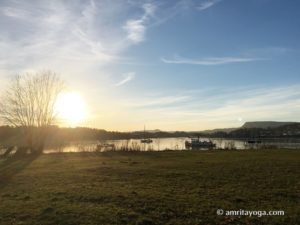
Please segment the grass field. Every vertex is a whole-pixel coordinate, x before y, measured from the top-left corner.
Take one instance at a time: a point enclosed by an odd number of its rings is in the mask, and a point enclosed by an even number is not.
[[[300,150],[250,150],[248,151],[179,151],[157,152],[116,152],[94,153],[66,153],[42,155],[36,158],[30,157],[19,159],[1,160],[0,165],[0,224],[75,224],[141,224],[145,225],[156,224],[212,224],[300,224]],[[230,210],[285,210],[285,216],[248,217],[244,216],[219,216],[215,213],[217,209]]]

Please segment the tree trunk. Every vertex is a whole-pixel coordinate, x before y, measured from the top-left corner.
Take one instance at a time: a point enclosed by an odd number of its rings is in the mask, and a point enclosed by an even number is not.
[[[24,147],[20,146],[19,148],[18,146],[16,153],[15,152],[14,156],[23,156],[27,154],[28,152],[28,147]]]

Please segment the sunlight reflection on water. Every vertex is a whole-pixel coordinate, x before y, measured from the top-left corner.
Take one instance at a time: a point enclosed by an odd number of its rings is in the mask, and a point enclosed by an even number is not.
[[[97,146],[99,143],[104,144],[114,144],[116,150],[120,150],[125,149],[129,150],[150,151],[176,150],[186,150],[185,145],[185,141],[189,141],[191,139],[182,137],[184,138],[152,138],[153,142],[149,144],[144,144],[140,142],[140,139],[116,140],[111,140],[100,142],[95,141],[89,142],[80,142],[67,144],[58,148],[58,147],[52,148],[48,148],[44,151],[47,153],[54,152],[92,152],[97,150]],[[300,142],[286,142],[270,141],[259,146],[253,145],[247,145],[244,140],[236,140],[224,139],[210,138],[212,139],[204,138],[200,138],[201,141],[206,141],[210,140],[216,144],[216,149],[244,149],[264,147],[281,148],[300,148]]]

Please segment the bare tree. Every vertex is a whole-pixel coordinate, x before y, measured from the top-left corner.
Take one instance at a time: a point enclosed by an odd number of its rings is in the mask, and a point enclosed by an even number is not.
[[[52,125],[55,119],[56,115],[54,107],[58,96],[62,91],[64,87],[64,84],[56,73],[49,71],[43,71],[41,72],[18,75],[13,79],[2,97],[0,104],[0,116],[5,124],[24,128],[24,140],[19,148],[24,150],[29,150],[32,152],[40,152],[43,150],[48,126]]]

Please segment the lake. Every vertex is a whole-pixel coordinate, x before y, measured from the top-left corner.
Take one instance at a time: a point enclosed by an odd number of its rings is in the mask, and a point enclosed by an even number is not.
[[[58,147],[50,147],[46,148],[45,152],[47,153],[60,151],[61,152],[71,152],[96,151],[98,144],[114,144],[117,151],[118,150],[127,149],[145,151],[153,151],[176,150],[187,150],[185,147],[185,141],[189,141],[191,139],[184,137],[180,138],[152,138],[153,142],[149,144],[144,144],[140,142],[140,139],[116,140],[111,140],[100,142],[95,141],[87,142],[74,142]],[[200,138],[201,141],[211,141],[216,144],[216,149],[241,149],[260,148],[281,148],[300,149],[300,139],[263,139],[261,144],[249,144],[245,143],[245,140],[235,140],[231,139],[211,138],[212,139],[204,138]]]

